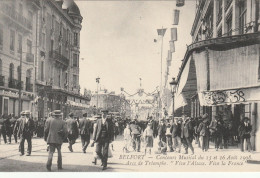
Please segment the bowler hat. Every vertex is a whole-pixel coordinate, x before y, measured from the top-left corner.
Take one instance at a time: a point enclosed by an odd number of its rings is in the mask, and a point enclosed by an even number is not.
[[[110,112],[106,109],[101,110],[102,113],[106,113]]]
[[[73,117],[74,115],[72,112],[68,114],[69,117]]]
[[[61,110],[54,110],[52,113],[53,116],[57,116],[61,115]]]
[[[206,112],[204,115],[203,113],[202,119],[207,119],[208,118],[208,114]]]

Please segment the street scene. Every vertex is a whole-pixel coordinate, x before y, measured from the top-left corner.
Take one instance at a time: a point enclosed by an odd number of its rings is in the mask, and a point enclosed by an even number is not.
[[[0,4],[0,172],[220,172],[259,172],[260,158],[260,34],[260,0],[214,0],[124,1],[36,0],[2,0]]]

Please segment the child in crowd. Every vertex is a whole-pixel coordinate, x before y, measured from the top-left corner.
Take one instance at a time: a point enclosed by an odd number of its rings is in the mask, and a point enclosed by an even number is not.
[[[128,153],[130,151],[128,149],[130,145],[132,136],[131,133],[130,126],[128,122],[126,125],[126,128],[124,130],[124,138],[125,144],[123,149],[123,153],[124,152]]]
[[[143,136],[145,140],[145,155],[147,151],[148,148],[149,154],[151,154],[151,149],[153,146],[153,130],[151,128],[151,123],[148,123],[147,126],[148,127],[144,130],[143,135]]]

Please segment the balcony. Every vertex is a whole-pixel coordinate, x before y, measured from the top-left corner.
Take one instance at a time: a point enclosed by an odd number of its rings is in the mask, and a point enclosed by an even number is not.
[[[20,80],[14,79],[9,79],[8,87],[11,88],[20,90],[19,89],[20,87],[21,86],[21,90],[23,90],[23,81],[21,81],[21,85],[20,84],[19,81]]]
[[[12,24],[17,27],[25,31],[31,31],[32,29],[32,22],[30,21],[26,18],[13,9],[11,6],[5,3],[1,3],[0,6],[0,13],[4,15],[2,16],[8,19],[7,20],[10,25]]]
[[[33,84],[27,83],[26,86],[26,91],[31,92],[33,92]]]
[[[61,66],[61,67],[66,69],[69,65],[69,59],[66,57],[62,55],[57,51],[50,51],[49,53],[49,57],[54,60],[55,60],[56,65]]]
[[[0,86],[4,86],[5,82],[5,76],[0,75]]]

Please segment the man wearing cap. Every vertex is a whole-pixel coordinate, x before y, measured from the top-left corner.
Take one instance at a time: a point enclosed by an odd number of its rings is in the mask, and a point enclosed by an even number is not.
[[[184,122],[182,123],[181,132],[181,136],[182,142],[184,146],[185,150],[185,154],[188,154],[188,148],[190,148],[192,152],[193,155],[194,153],[194,149],[192,145],[193,135],[193,127],[189,117],[184,116],[184,118],[183,116]]]
[[[75,144],[77,137],[78,139],[79,133],[77,121],[74,119],[74,115],[73,113],[69,113],[69,117],[66,121],[67,126],[68,136],[69,145],[68,147],[71,152],[73,152],[73,150],[72,145]]]
[[[79,133],[81,137],[82,147],[83,154],[84,153],[86,153],[86,150],[90,142],[91,127],[91,123],[87,117],[87,113],[84,113],[83,116],[83,118],[79,120]]]
[[[47,163],[46,167],[48,171],[51,171],[52,160],[55,149],[57,149],[58,155],[58,162],[57,160],[58,169],[62,169],[62,163],[61,146],[65,137],[67,136],[67,131],[66,122],[62,120],[62,115],[60,110],[56,110],[52,113],[52,117],[49,117],[46,121],[44,131],[44,139],[47,143],[49,146],[49,154]]]
[[[107,167],[107,165],[108,153],[109,143],[113,141],[113,128],[112,123],[111,123],[107,120],[108,110],[103,110],[102,113],[102,119],[97,120],[96,128],[93,134],[93,142],[96,143],[96,152],[102,161],[103,169],[104,171]]]
[[[214,119],[211,122],[209,126],[210,132],[214,139],[215,144],[215,148],[217,152],[218,151],[222,138],[223,122],[220,117],[221,116],[216,115]]]
[[[31,115],[30,111],[25,111],[21,113],[21,118],[19,122],[18,129],[18,134],[17,132],[19,139],[20,137],[20,142],[19,149],[21,153],[20,156],[24,155],[24,144],[25,140],[27,140],[28,146],[27,151],[27,155],[25,156],[29,156],[31,155],[32,147],[32,140],[33,132],[35,127],[34,126],[34,122],[32,118],[31,119]]]
[[[209,135],[210,137],[209,124],[208,115],[206,112],[202,117],[203,121],[200,124],[197,130],[197,133],[199,133],[201,146],[203,152],[206,151],[208,151],[209,147]]]

